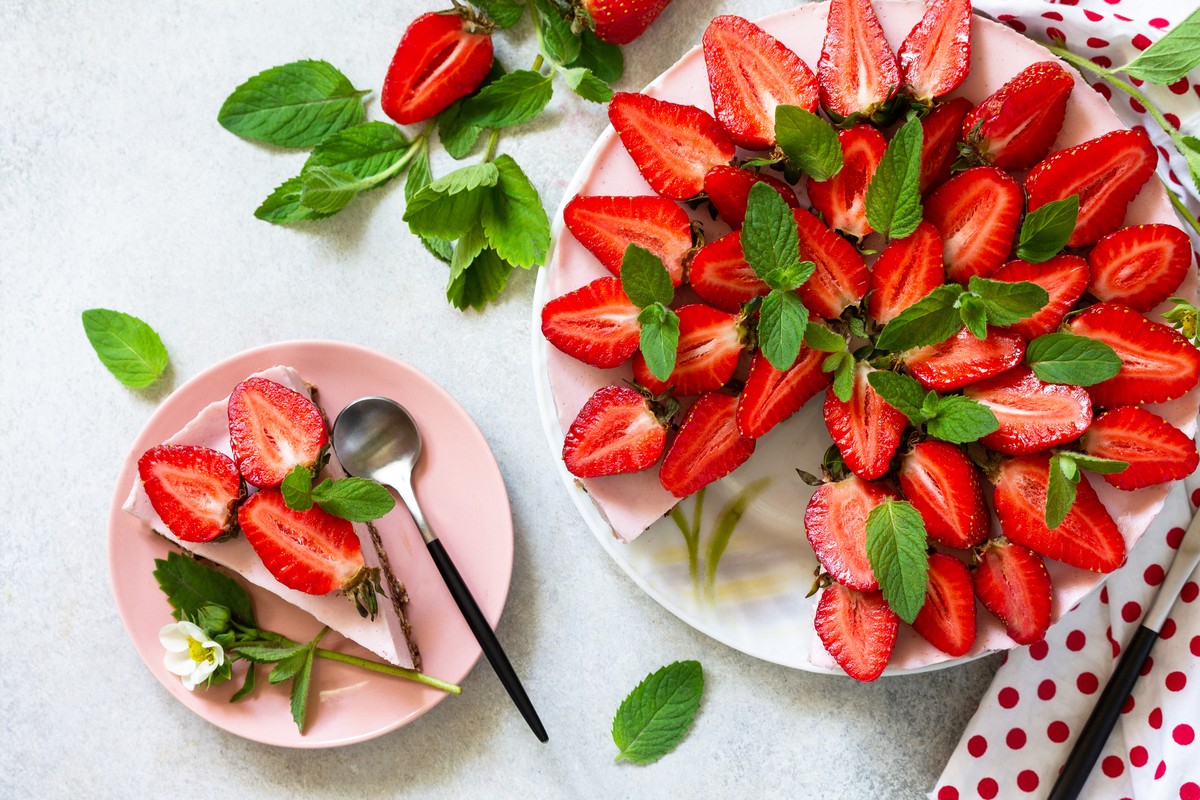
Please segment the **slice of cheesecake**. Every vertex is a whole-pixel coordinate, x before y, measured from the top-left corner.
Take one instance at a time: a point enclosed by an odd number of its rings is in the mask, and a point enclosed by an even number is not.
[[[290,604],[310,614],[320,622],[391,663],[402,667],[420,669],[420,656],[403,609],[408,600],[403,585],[394,575],[373,525],[369,523],[352,523],[358,537],[368,567],[382,567],[388,601],[379,602],[379,611],[374,620],[362,618],[352,602],[336,593],[322,596],[310,595],[285,587],[272,576],[248,542],[241,536],[218,542],[184,542],[173,535],[155,511],[140,479],[136,478],[123,508],[126,512],[144,521],[150,528],[186,550],[227,568],[252,583],[277,595]],[[163,444],[203,446],[232,456],[227,412],[228,396],[209,404],[178,432],[166,440]],[[291,367],[277,366],[246,377],[261,377],[283,385],[316,402],[313,389]],[[320,477],[342,478],[345,474],[332,452]]]

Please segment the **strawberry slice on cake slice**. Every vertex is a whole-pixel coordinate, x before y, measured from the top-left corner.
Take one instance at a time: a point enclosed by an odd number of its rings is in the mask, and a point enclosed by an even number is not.
[[[653,196],[591,196],[577,195],[566,206],[563,213],[564,224],[581,244],[590,251],[611,274],[619,278],[622,260],[629,244],[636,244],[660,258],[670,274],[673,285],[678,286],[683,281],[684,266],[693,247],[691,221],[686,212],[676,203],[666,198]]]
[[[251,544],[251,534],[213,541],[189,541],[172,527],[170,513],[160,514],[153,499],[154,481],[135,480],[122,509],[146,523],[148,528],[190,552],[225,568],[250,583],[272,593],[389,662],[407,668],[420,668],[420,655],[403,608],[408,601],[402,582],[388,578],[387,600],[379,603],[376,617],[361,616],[354,602],[341,594],[344,575],[339,572],[336,584],[317,595],[282,584]],[[309,404],[323,420],[323,415],[313,401],[314,391],[292,367],[276,366],[249,376],[240,386],[252,395],[253,420],[271,422],[265,430],[276,431],[291,444],[309,435]],[[230,396],[210,403],[161,446],[172,448],[202,448],[219,454],[233,464],[235,451],[231,435]],[[336,551],[348,553],[357,546],[359,556],[347,555],[345,573],[376,569],[382,565],[372,543],[371,524],[335,519],[339,537]],[[278,488],[252,490],[242,507],[267,509]],[[345,473],[328,449],[329,458],[316,479],[345,477]],[[302,408],[295,430],[285,430],[286,409]],[[291,462],[306,464],[310,451],[301,448],[297,455],[268,466]],[[266,458],[251,458],[243,448],[244,461],[254,469],[266,466]],[[227,475],[221,493],[214,497],[213,504],[225,502],[232,484]],[[268,397],[285,398],[280,407],[263,405]],[[162,447],[152,448],[143,459],[157,461],[153,454]],[[260,440],[254,434],[238,445]],[[271,448],[269,454],[286,452],[284,448]],[[234,402],[235,413],[242,414],[240,402]],[[314,583],[304,588],[317,590],[325,588]]]

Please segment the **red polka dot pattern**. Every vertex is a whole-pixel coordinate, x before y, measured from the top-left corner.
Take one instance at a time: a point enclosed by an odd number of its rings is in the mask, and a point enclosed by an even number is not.
[[[1045,679],[1039,684],[1037,694],[1039,698],[1044,701],[1048,701],[1055,696],[1057,688],[1055,682],[1051,679]]]
[[[1178,549],[1182,541],[1185,530],[1180,527],[1175,527],[1168,531],[1166,539],[1169,546],[1173,549]],[[1178,118],[1171,120],[1171,115],[1163,114],[1177,129],[1179,127]]]
[[[1158,637],[1162,640],[1169,640],[1174,636],[1177,629],[1177,624],[1173,618],[1168,618],[1164,623]]]
[[[998,783],[989,776],[980,780],[977,786],[977,791],[980,797],[984,800],[992,800],[998,795],[999,789]]]
[[[1191,745],[1195,738],[1194,729],[1188,724],[1184,723],[1176,726],[1172,732],[1172,737],[1179,745]]]
[[[1070,730],[1066,723],[1059,721],[1054,721],[1048,726],[1047,733],[1048,738],[1053,742],[1058,743],[1063,743],[1070,737]]]
[[[1133,623],[1141,617],[1142,611],[1140,604],[1135,601],[1129,601],[1122,606],[1121,615],[1126,622]]]
[[[1040,783],[1037,773],[1032,770],[1027,769],[1021,771],[1017,777],[1017,782],[1018,788],[1024,792],[1029,793],[1036,791]]]
[[[1118,756],[1111,755],[1104,758],[1101,764],[1102,773],[1110,778],[1116,778],[1123,774],[1124,770],[1124,764]]]
[[[1098,678],[1092,672],[1083,672],[1078,677],[1076,681],[1077,687],[1081,693],[1090,695],[1097,691],[1099,684]]]
[[[1186,687],[1187,681],[1187,677],[1182,671],[1173,671],[1167,675],[1165,682],[1166,688],[1172,692],[1180,692]]]
[[[1019,701],[1019,694],[1016,689],[1009,687],[1005,687],[998,693],[998,701],[1001,707],[1007,709],[1013,708]]]
[[[1080,630],[1073,630],[1068,635],[1066,639],[1066,645],[1069,650],[1077,652],[1083,649],[1086,643],[1086,635]]]
[[[1161,729],[1162,725],[1163,716],[1161,708],[1155,707],[1150,713],[1148,717],[1148,723],[1152,729]]]
[[[958,791],[955,787],[947,785],[942,787],[939,791],[937,795],[938,800],[959,800],[960,796]]]
[[[1180,800],[1200,800],[1200,784],[1190,781],[1181,785],[1179,794]]]
[[[1138,745],[1131,748],[1129,755],[1129,761],[1131,765],[1136,768],[1144,767],[1148,761],[1148,751],[1144,746]]]
[[[1013,728],[1006,734],[1006,743],[1011,750],[1018,750],[1024,747],[1027,741],[1027,736],[1023,729],[1019,728]]]
[[[1147,567],[1143,574],[1144,579],[1147,585],[1152,586],[1158,586],[1162,581],[1165,575],[1165,572],[1162,566],[1156,563]]]
[[[967,748],[969,753],[976,758],[981,757],[987,751],[987,741],[982,735],[974,735],[968,742]]]

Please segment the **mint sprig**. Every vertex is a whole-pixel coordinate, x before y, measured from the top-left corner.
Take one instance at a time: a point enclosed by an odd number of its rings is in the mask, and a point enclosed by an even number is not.
[[[1032,316],[1044,307],[1050,298],[1045,289],[1033,282],[1004,282],[972,276],[965,291],[959,284],[948,284],[937,287],[890,321],[876,339],[875,346],[880,350],[895,352],[941,343],[957,333],[964,325],[979,339],[985,338],[988,325],[1007,326]]]
[[[691,660],[674,662],[650,674],[638,684],[619,706],[612,723],[612,737],[619,750],[615,761],[625,760],[639,764],[646,764],[656,762],[676,747],[686,734],[699,708],[704,686],[703,670],[699,662]]]
[[[1030,263],[1043,263],[1059,253],[1066,245],[1075,227],[1079,209],[1079,198],[1077,194],[1058,200],[1049,202],[1026,215],[1021,228],[1016,253],[1017,257]]]
[[[911,624],[924,605],[928,580],[927,537],[924,522],[919,512],[908,502],[889,499],[872,509],[866,521],[866,544],[868,559],[887,603],[900,618]]]
[[[85,335],[103,365],[124,385],[131,388],[145,388],[163,376],[168,364],[168,354],[157,332],[141,319],[125,313],[107,309],[95,308],[84,311],[81,317]]]
[[[922,218],[922,207],[919,187],[923,130],[919,119],[913,116],[899,129],[890,142],[868,186],[864,201],[867,220],[873,229],[888,239],[907,237],[915,231]]]
[[[811,112],[796,106],[780,105],[775,110],[775,132],[777,145],[784,156],[791,171],[807,174],[815,181],[826,181],[835,176],[843,166],[843,155],[836,131],[829,123]]]
[[[1048,383],[1088,386],[1110,379],[1120,371],[1122,361],[1110,345],[1095,339],[1067,333],[1050,333],[1034,339],[1026,349],[1025,360],[1039,379]]]
[[[1188,73],[1200,63],[1200,9],[1197,9],[1156,42],[1142,52],[1127,64],[1115,70],[1139,79],[1160,85],[1169,85]]]
[[[384,516],[394,508],[396,501],[387,489],[374,481],[355,477],[349,477],[335,480],[327,478],[314,487],[311,469],[298,464],[285,478],[280,487],[286,505],[294,510],[307,511],[315,504],[331,515],[356,522],[369,522]]]
[[[778,193],[766,183],[755,183],[750,190],[745,218],[740,238],[746,261],[770,288],[770,292],[762,298],[759,310],[758,336],[762,353],[776,370],[785,371],[791,367],[798,356],[809,320],[809,313],[795,290],[810,278],[816,268],[813,262],[800,260],[798,231],[792,211]]]
[[[1077,486],[1082,477],[1081,468],[1101,474],[1115,474],[1123,471],[1129,466],[1128,462],[1101,458],[1073,451],[1060,451],[1050,458],[1044,521],[1047,527],[1052,530],[1060,526],[1072,508],[1077,495]]]
[[[552,75],[545,75],[533,70],[515,70],[504,75],[464,101],[461,114],[461,123],[479,128],[506,128],[527,122],[540,114],[548,104],[553,94]]]
[[[306,148],[317,144],[331,133],[362,122],[365,113],[362,99],[369,91],[356,89],[345,75],[325,61],[303,60],[267,69],[238,86],[226,100],[218,113],[218,123],[239,137],[282,147]]]
[[[883,399],[906,416],[914,427],[925,426],[926,432],[932,437],[957,444],[973,442],[999,429],[999,424],[994,412],[986,406],[972,399],[959,395],[940,396],[936,391],[926,391],[913,377],[885,370],[875,370],[868,375],[869,384]]]
[[[674,290],[669,273],[658,256],[635,244],[628,244],[619,270],[622,288],[632,303],[642,309],[638,316],[640,328],[639,348],[651,373],[660,381],[666,381],[674,370],[679,338],[679,317],[669,306],[674,298]]]

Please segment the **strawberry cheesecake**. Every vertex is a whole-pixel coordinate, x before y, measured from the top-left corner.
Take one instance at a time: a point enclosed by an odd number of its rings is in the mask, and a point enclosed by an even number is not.
[[[148,528],[196,556],[212,561],[313,616],[320,622],[391,663],[406,668],[420,669],[420,656],[403,609],[408,600],[402,584],[394,577],[371,523],[350,522],[325,514],[316,506],[304,514],[329,532],[339,553],[347,553],[348,567],[321,584],[306,574],[306,584],[286,576],[287,571],[297,572],[295,563],[280,566],[281,555],[266,551],[255,529],[266,528],[279,514],[294,514],[284,506],[279,488],[255,488],[279,483],[285,474],[254,458],[239,441],[250,435],[232,422],[229,396],[207,405],[179,431],[144,456],[139,463],[140,479],[135,479],[123,507],[127,513],[145,522]],[[325,420],[315,405],[315,391],[292,367],[276,366],[249,376],[234,394],[247,395],[243,387],[267,390],[308,406],[315,414],[312,449],[305,465],[321,468],[316,480],[345,478],[345,473],[330,450],[323,468],[316,456],[326,454]],[[212,475],[209,502],[197,504],[202,518],[213,517],[217,523],[197,526],[169,502],[152,498],[150,491],[160,472],[169,476],[171,467],[160,469],[157,465],[182,456],[190,465],[199,462]],[[369,579],[379,571],[386,577],[378,603]],[[236,513],[246,535],[238,535],[233,523],[235,503],[241,507]],[[250,497],[241,499],[241,478],[245,477]],[[300,589],[285,586],[277,574]]]

